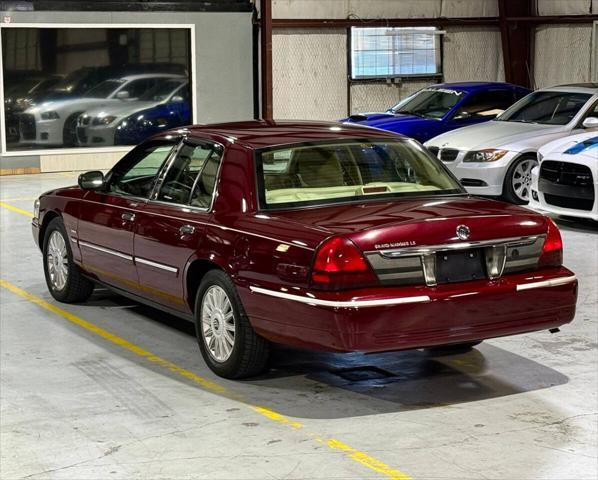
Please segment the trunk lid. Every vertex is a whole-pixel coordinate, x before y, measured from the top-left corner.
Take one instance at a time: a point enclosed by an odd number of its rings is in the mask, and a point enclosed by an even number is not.
[[[434,197],[396,200],[391,202],[373,202],[322,207],[282,212],[275,214],[285,220],[315,227],[327,236],[339,234],[351,239],[363,252],[418,246],[425,246],[463,242],[457,235],[456,230],[459,225],[466,225],[470,231],[469,241],[479,241],[542,234],[546,231],[545,221],[542,215],[523,208],[496,201],[464,196],[455,197]]]

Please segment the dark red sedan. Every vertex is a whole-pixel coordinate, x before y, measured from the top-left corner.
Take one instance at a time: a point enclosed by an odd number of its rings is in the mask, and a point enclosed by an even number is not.
[[[127,296],[194,321],[202,354],[212,371],[233,379],[256,374],[265,369],[270,342],[324,350],[373,352],[439,346],[470,347],[484,339],[557,327],[573,320],[577,294],[576,276],[562,265],[562,243],[558,229],[550,219],[526,209],[468,195],[446,168],[415,141],[371,128],[319,122],[274,122],[252,121],[168,131],[145,142],[126,155],[107,175],[91,171],[80,176],[79,185],[47,192],[37,201],[32,233],[43,251],[46,280],[52,296],[62,302],[79,302],[89,298],[95,284],[103,284]]]

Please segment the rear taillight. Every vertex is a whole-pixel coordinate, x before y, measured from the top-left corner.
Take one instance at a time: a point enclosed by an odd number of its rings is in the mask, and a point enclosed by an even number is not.
[[[344,289],[361,288],[378,284],[377,278],[359,249],[348,239],[341,237],[332,237],[321,244],[316,252],[311,275],[311,286],[316,289],[339,290]]]
[[[546,217],[547,225],[547,235],[545,240],[540,258],[538,263],[538,267],[557,267],[562,265],[563,259],[563,250],[562,239],[558,228],[554,221],[548,217]]]

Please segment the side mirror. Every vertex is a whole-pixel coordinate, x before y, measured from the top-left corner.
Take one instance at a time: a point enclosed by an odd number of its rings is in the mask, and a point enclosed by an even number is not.
[[[177,95],[172,97],[172,102],[177,103],[184,103],[184,98],[181,96]]]
[[[125,100],[130,98],[130,95],[128,91],[126,90],[122,90],[118,92],[117,91],[116,98],[120,100]]]
[[[583,121],[582,125],[584,128],[589,129],[598,128],[598,118],[596,117],[588,117]]]
[[[105,181],[103,173],[100,171],[90,171],[79,175],[78,179],[78,183],[79,187],[85,190],[100,190],[104,187]]]

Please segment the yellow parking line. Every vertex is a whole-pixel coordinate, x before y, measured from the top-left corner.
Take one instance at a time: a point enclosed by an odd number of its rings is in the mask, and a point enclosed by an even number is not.
[[[332,438],[323,439],[320,435],[305,430],[304,425],[266,407],[253,405],[244,400],[242,396],[235,393],[228,388],[213,381],[200,376],[169,361],[98,326],[36,296],[5,280],[0,279],[0,286],[13,293],[23,298],[116,345],[143,358],[152,363],[160,366],[197,384],[206,390],[236,401],[242,402],[255,412],[272,421],[297,429],[301,429],[315,441],[326,446],[332,450],[341,452],[349,459],[363,466],[392,480],[412,480],[407,474],[391,467],[383,462],[336,439]]]
[[[0,207],[1,207],[28,217],[28,218],[32,218],[33,214],[30,212],[20,208],[14,206],[9,204],[2,201],[0,201]]]

